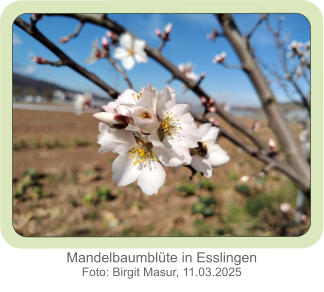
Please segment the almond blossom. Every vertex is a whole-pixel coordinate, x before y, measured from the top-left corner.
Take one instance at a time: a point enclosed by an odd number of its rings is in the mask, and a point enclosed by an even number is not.
[[[118,185],[123,186],[136,181],[144,193],[149,194],[157,193],[158,189],[163,185],[165,178],[164,166],[177,167],[183,165],[190,165],[210,178],[213,167],[223,164],[229,160],[227,153],[216,144],[218,129],[208,124],[203,125],[198,129],[189,110],[189,105],[176,103],[175,91],[167,86],[160,92],[150,84],[139,92],[129,89],[125,91],[115,100],[103,107],[104,112],[96,113],[94,117],[100,120],[98,142],[101,146],[99,152],[113,151],[119,155],[113,164],[113,179]]]
[[[218,63],[224,63],[226,56],[227,55],[226,52],[222,52],[221,54],[216,55],[212,61],[212,62],[217,64]]]
[[[189,62],[186,64],[179,64],[178,67],[179,70],[184,73],[187,78],[193,80],[193,81],[197,81],[199,77],[196,73],[193,72],[194,68],[193,64]]]
[[[231,159],[228,155],[216,142],[217,137],[219,132],[218,128],[213,126],[209,122],[201,125],[198,129],[198,134],[199,138],[198,147],[190,150],[192,157],[191,166],[197,171],[208,177],[212,177],[213,168],[221,165],[226,163]]]
[[[160,188],[164,183],[166,175],[162,166],[154,152],[154,148],[152,144],[137,137],[127,130],[110,128],[107,124],[100,122],[99,125],[99,131],[98,142],[101,146],[99,150],[100,153],[111,151],[118,154],[112,165],[113,176],[112,180],[117,182],[118,186],[125,186],[136,181],[138,185],[145,194],[149,195],[156,194]]]
[[[144,40],[140,40],[134,37],[130,34],[129,33],[125,33],[120,36],[119,41],[121,47],[116,48],[114,52],[114,57],[122,62],[123,67],[127,70],[131,70],[134,66],[135,65],[135,61],[138,63],[146,63],[147,61],[147,56],[145,51],[144,50],[145,46],[145,42]]]

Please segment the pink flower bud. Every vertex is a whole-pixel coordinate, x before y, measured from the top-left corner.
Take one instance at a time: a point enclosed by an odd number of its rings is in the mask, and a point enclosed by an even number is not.
[[[48,62],[48,60],[44,58],[40,57],[33,57],[32,59],[35,63],[40,64],[47,64]]]
[[[67,36],[65,36],[60,39],[60,43],[65,43],[69,41],[71,39]]]
[[[165,34],[169,34],[171,32],[173,24],[172,26],[172,23],[168,23],[165,28],[164,31]]]
[[[242,176],[240,179],[241,184],[242,183],[246,183],[250,180],[250,176],[244,175],[246,176]]]
[[[202,104],[206,104],[207,102],[207,98],[203,96],[200,97]]]
[[[162,36],[162,35],[161,31],[157,28],[156,30],[155,28],[155,33],[160,39]]]
[[[107,31],[106,34],[111,40],[116,40],[118,38],[116,34],[110,31]]]
[[[108,51],[109,49],[109,43],[106,37],[104,36],[103,35],[101,42],[103,48]]]
[[[212,113],[216,113],[217,109],[216,111],[216,107],[212,106],[213,107],[208,108],[208,111]]]
[[[268,144],[268,145],[270,149],[270,150],[274,151],[276,147],[276,143],[273,139],[269,139]]]
[[[43,16],[43,14],[33,14],[33,19],[36,20],[40,20]]]
[[[129,122],[129,118],[126,116],[112,112],[98,112],[93,115],[93,117],[113,128],[121,129],[126,128]]]

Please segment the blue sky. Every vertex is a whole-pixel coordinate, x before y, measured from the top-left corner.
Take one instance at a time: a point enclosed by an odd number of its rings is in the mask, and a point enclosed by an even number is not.
[[[154,32],[155,28],[163,29],[167,23],[171,22],[173,26],[171,38],[163,50],[163,54],[175,64],[192,62],[198,75],[203,72],[208,73],[201,86],[219,101],[226,101],[232,104],[241,105],[258,105],[259,101],[251,84],[245,73],[240,70],[228,69],[212,63],[213,56],[223,51],[227,51],[227,63],[234,65],[239,64],[237,56],[225,38],[220,38],[213,42],[205,38],[214,28],[220,28],[219,24],[214,15],[209,14],[111,14],[110,17],[124,26],[153,47],[157,48],[161,42]],[[90,24],[86,24],[78,37],[65,44],[59,44],[60,38],[73,32],[79,23],[75,20],[63,17],[44,17],[38,24],[38,29],[75,60],[97,75],[109,84],[120,91],[126,89],[127,85],[120,74],[104,59],[89,65],[84,63],[91,51],[91,44],[97,37],[100,41],[106,30],[100,27]],[[13,32],[13,71],[82,91],[91,91],[100,95],[106,95],[102,90],[69,68],[58,68],[45,65],[36,65],[30,60],[30,56],[41,56],[53,61],[58,59],[48,49],[14,25]],[[137,64],[128,74],[136,89],[140,89],[149,83],[161,90],[172,75],[153,60],[149,59],[147,64]],[[250,40],[256,55],[274,68],[279,68],[279,63],[271,34],[270,34],[263,23]],[[302,42],[310,41],[310,29],[308,21],[304,16],[297,14],[284,14],[283,35]],[[257,14],[234,14],[235,19],[242,33],[247,33],[261,16]],[[199,102],[192,92],[183,93],[183,88],[180,82],[175,81],[171,84],[176,90],[178,99],[192,103]],[[288,101],[273,81],[272,88],[280,101]],[[270,15],[270,22],[276,26],[279,15]],[[23,20],[28,21],[28,15],[22,15]],[[306,91],[306,85],[301,85]]]

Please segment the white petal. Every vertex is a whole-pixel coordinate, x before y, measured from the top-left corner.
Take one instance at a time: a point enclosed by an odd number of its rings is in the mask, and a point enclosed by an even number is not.
[[[127,49],[127,50],[132,48],[133,44],[133,38],[129,33],[125,33],[121,35],[119,39],[120,44],[126,49]]]
[[[204,176],[208,177],[208,178],[212,176],[212,171],[213,171],[212,167],[208,161],[203,157],[202,157],[195,155],[192,158],[191,165],[195,170],[201,173],[203,173]]]
[[[154,147],[153,150],[154,154],[158,157],[159,161],[161,161],[165,166],[176,167],[182,165],[191,163],[186,163],[184,155],[180,155],[177,153],[172,150],[174,149],[166,149],[168,148],[161,146],[163,147]]]
[[[118,49],[117,47],[114,51],[114,58],[121,60],[128,57],[129,56],[129,52],[124,48],[120,47]]]
[[[137,180],[141,174],[142,170],[140,168],[139,164],[135,165],[134,166],[133,161],[135,159],[130,159],[128,152],[123,154],[120,154],[114,161],[112,165],[113,176],[111,180],[116,181],[119,186],[125,186]]]
[[[210,127],[205,135],[202,136],[201,141],[206,141],[215,142],[219,132],[219,128],[215,127]]]
[[[170,109],[175,105],[176,101],[175,97],[172,97],[170,90],[168,87],[165,87],[163,91],[159,94],[157,102],[157,113],[160,117],[164,111],[168,111]]]
[[[206,158],[213,167],[216,167],[226,163],[230,160],[230,158],[227,153],[227,152],[222,149],[218,144],[215,144],[211,146],[208,146],[208,152]]]
[[[143,168],[142,172],[137,182],[139,186],[144,193],[148,195],[156,194],[161,186],[163,185],[165,180],[166,174],[163,168],[160,163],[156,162],[154,162],[149,165]]]
[[[187,104],[176,104],[172,107],[171,111],[172,113],[177,115],[179,118],[182,114],[183,115],[189,112],[190,108],[191,107]],[[192,123],[193,119],[191,116],[191,121]]]
[[[122,58],[122,63],[123,67],[127,70],[131,70],[134,66],[135,65],[135,61],[133,57],[131,56],[129,56],[127,57],[123,59]]]
[[[99,127],[100,133],[98,136],[98,144],[102,146],[101,147],[98,152],[100,153],[108,151],[113,151],[111,152],[119,153],[128,152],[129,148],[135,145],[136,143],[133,133],[129,131],[118,129],[113,129],[109,127],[110,126],[105,127],[104,123],[99,123]]]
[[[148,59],[148,58],[145,52],[143,51],[139,51],[135,52],[134,56],[136,60],[137,63],[147,63]]]
[[[200,125],[198,129],[198,135],[200,139],[200,141],[203,141],[202,137],[203,138],[206,134],[207,135],[208,132],[212,125],[213,124],[207,123],[203,123],[205,124]]]
[[[137,52],[144,51],[145,45],[146,44],[144,40],[135,39],[134,44],[134,51]]]
[[[135,105],[137,102],[136,95],[137,97],[137,92],[131,89],[126,89],[122,94],[118,96],[117,101],[119,104],[128,105]]]

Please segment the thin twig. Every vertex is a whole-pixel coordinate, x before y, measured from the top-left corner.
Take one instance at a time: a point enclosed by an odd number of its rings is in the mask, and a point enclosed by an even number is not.
[[[268,16],[267,14],[263,14],[252,28],[251,30],[246,36],[247,39],[250,39],[256,30]]]
[[[117,62],[113,59],[109,53],[107,55],[108,62],[109,61],[116,70],[120,72],[122,76],[127,83],[129,87],[129,88],[133,89],[133,86],[131,82],[126,73],[121,66],[119,66]]]
[[[66,36],[67,37],[62,37],[65,38],[67,39],[63,42],[65,43],[69,41],[73,38],[75,38],[79,35],[82,28],[84,24],[83,21],[80,21],[80,22],[77,28],[74,33],[71,34]]]

